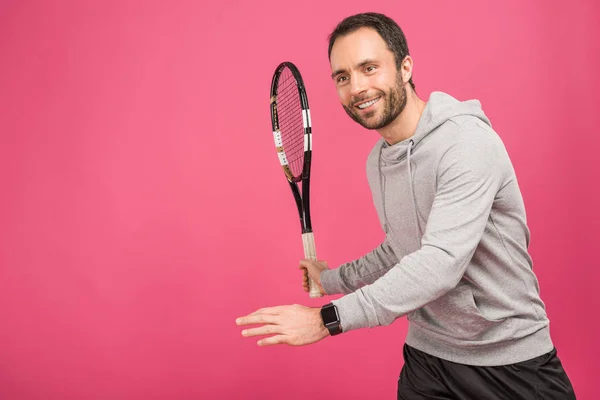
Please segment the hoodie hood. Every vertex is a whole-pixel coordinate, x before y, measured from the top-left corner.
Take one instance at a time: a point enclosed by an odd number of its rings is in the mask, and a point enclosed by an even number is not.
[[[481,108],[481,103],[477,100],[460,101],[456,99],[448,94],[441,92],[433,92],[430,97],[417,125],[416,131],[412,137],[391,146],[382,139],[382,151],[381,156],[383,161],[387,164],[403,159],[406,154],[409,147],[411,147],[411,152],[414,152],[419,143],[426,137],[447,121],[453,118],[466,115],[476,117],[491,127],[491,123]]]
[[[477,100],[460,101],[445,93],[439,92],[433,92],[430,97],[417,126],[414,136],[412,138],[416,146],[426,136],[448,120],[455,117],[463,115],[470,115],[478,118],[486,124],[491,127],[491,123],[481,108],[481,103]]]
[[[410,194],[410,201],[414,218],[415,235],[420,245],[420,238],[423,232],[417,212],[411,157],[421,141],[436,130],[450,119],[465,116],[475,117],[491,127],[491,123],[481,108],[481,103],[477,100],[460,101],[443,92],[432,92],[420,118],[414,135],[403,141],[390,146],[385,140],[381,139],[381,146],[379,150],[379,160],[378,164],[380,188],[383,201],[384,230],[387,234],[389,228],[385,197],[385,192],[387,180],[386,175],[394,175],[396,167],[406,159],[405,167],[407,172],[408,180],[407,188]]]

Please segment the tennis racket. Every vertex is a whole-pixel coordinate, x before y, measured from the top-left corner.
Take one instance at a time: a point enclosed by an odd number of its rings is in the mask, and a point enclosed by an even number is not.
[[[317,260],[310,214],[309,192],[312,149],[312,139],[310,110],[303,80],[297,67],[292,62],[282,62],[276,69],[272,78],[270,104],[272,127],[275,145],[280,163],[292,191],[298,211],[300,220],[305,259]],[[318,287],[309,276],[309,297],[314,298],[323,296]],[[302,185],[301,192],[299,186],[300,181]]]

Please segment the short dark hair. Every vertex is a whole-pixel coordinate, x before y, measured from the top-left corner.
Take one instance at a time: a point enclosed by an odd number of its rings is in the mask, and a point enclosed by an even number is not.
[[[364,27],[375,29],[386,43],[389,49],[394,55],[397,69],[400,69],[402,62],[405,57],[409,55],[409,51],[406,39],[404,33],[396,22],[390,18],[382,14],[376,13],[361,13],[346,18],[339,23],[329,37],[328,56],[330,60],[332,48],[335,42],[340,36],[344,36]],[[409,82],[414,91],[416,89],[411,77]]]

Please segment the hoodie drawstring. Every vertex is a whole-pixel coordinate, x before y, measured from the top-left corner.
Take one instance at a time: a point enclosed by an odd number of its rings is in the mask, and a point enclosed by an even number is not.
[[[378,163],[379,175],[380,185],[380,189],[382,196],[383,213],[384,219],[384,231],[387,235],[389,229],[385,201],[385,177],[382,172],[381,168],[382,158],[382,154],[384,143],[382,143],[379,152]]]
[[[414,212],[415,220],[416,237],[418,241],[420,248],[421,244],[421,236],[420,232],[421,232],[420,226],[416,204],[415,192],[413,186],[413,180],[411,170],[411,151],[414,145],[414,141],[411,139],[408,146],[407,155],[407,163],[409,184],[409,188]]]
[[[409,187],[415,219],[415,226],[416,238],[418,241],[420,247],[421,244],[421,231],[416,204],[415,191],[413,187],[413,181],[411,167],[411,152],[414,145],[414,140],[411,139],[407,151],[407,165],[408,171]],[[384,230],[386,235],[391,228],[388,223],[386,208],[385,193],[385,186],[386,180],[381,168],[383,144],[380,148],[378,165],[379,173],[380,186],[382,201],[384,221]]]

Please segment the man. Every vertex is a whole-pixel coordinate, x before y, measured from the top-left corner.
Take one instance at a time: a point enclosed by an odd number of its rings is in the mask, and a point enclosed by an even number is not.
[[[399,317],[408,315],[409,328],[404,349],[404,364],[398,386],[398,399],[574,399],[575,395],[551,340],[548,320],[528,253],[529,235],[523,202],[514,171],[504,146],[476,100],[460,102],[445,93],[433,92],[426,103],[417,96],[412,78],[413,64],[403,32],[394,21],[380,14],[368,13],[350,17],[341,22],[330,36],[329,55],[333,79],[346,114],[365,128],[377,131],[382,137],[368,156],[367,174],[375,206],[386,237],[382,244],[364,257],[330,270],[324,262],[301,261],[300,265],[319,285],[323,294],[346,294],[319,309],[295,305],[262,309],[237,320],[240,325],[263,324],[241,332],[245,336],[272,335],[259,341],[259,345],[305,345],[342,332],[390,324]],[[304,276],[304,289],[309,290]]]

